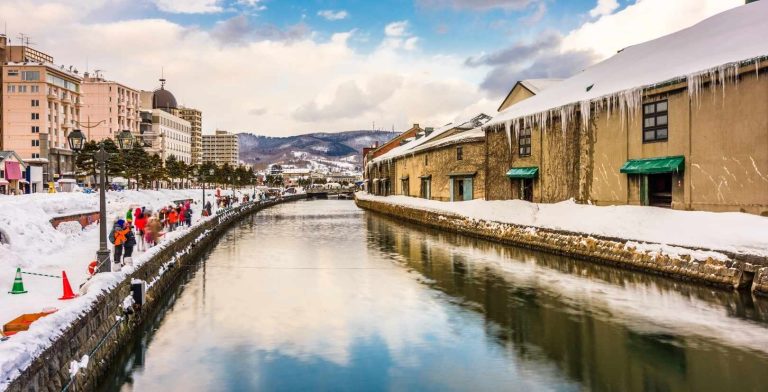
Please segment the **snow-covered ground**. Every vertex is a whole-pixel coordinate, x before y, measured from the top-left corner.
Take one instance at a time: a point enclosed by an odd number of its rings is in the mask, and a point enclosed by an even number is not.
[[[630,206],[603,206],[583,205],[570,201],[551,204],[540,204],[517,200],[489,201],[480,199],[461,202],[443,202],[403,196],[375,196],[358,191],[357,198],[458,215],[472,219],[575,232],[599,236],[620,238],[640,243],[663,244],[657,248],[667,252],[675,252],[676,248],[666,245],[674,245],[693,248],[708,249],[768,257],[768,218],[744,213],[720,213],[697,211],[683,211],[652,207]],[[632,244],[639,249],[651,250],[648,245]]]
[[[134,267],[125,267],[122,272],[98,274],[88,286],[88,292],[84,295],[68,301],[57,300],[62,294],[62,279],[23,274],[24,287],[29,293],[15,295],[9,294],[17,266],[23,271],[60,276],[65,270],[75,293],[86,279],[88,264],[94,260],[99,244],[98,223],[81,230],[79,223],[63,223],[55,230],[50,223],[51,218],[85,212],[98,211],[98,194],[66,193],[15,196],[0,196],[0,230],[7,244],[0,244],[0,324],[4,324],[22,314],[39,312],[46,308],[57,308],[58,311],[33,323],[28,331],[21,332],[0,343],[0,390],[5,390],[8,377],[13,377],[51,343],[51,339],[89,308],[100,292],[116,285],[128,274],[160,250],[162,246],[181,236],[188,229],[184,228],[167,234],[159,245],[145,252],[134,251]],[[108,222],[113,222],[118,215],[124,217],[129,207],[144,206],[156,211],[176,200],[193,199],[193,225],[202,222],[201,211],[202,189],[193,190],[127,191],[107,193]],[[214,190],[206,190],[206,201],[213,201]]]

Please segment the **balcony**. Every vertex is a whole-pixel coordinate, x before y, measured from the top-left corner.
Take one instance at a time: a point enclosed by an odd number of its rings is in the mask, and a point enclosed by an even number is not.
[[[49,91],[47,95],[47,99],[50,100],[57,100],[59,99],[58,95],[50,91]]]

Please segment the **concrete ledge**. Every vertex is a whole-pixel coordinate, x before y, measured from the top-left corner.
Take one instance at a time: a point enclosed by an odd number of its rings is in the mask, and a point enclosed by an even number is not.
[[[162,294],[175,283],[182,272],[182,267],[194,261],[223,233],[242,218],[260,210],[285,202],[304,199],[304,194],[275,201],[248,204],[219,212],[213,219],[195,227],[182,237],[169,244],[151,259],[140,266],[132,275],[127,277],[117,286],[94,302],[89,310],[72,324],[14,380],[9,385],[7,390],[12,392],[31,391],[61,391],[70,381],[69,367],[72,360],[78,360],[95,350],[89,360],[88,367],[77,374],[69,386],[69,390],[94,390],[107,372],[111,361],[130,340],[143,322],[160,305]],[[125,316],[122,304],[125,298],[130,295],[130,284],[132,279],[140,279],[152,284],[147,291],[146,303],[140,311],[130,316]]]
[[[529,249],[539,250],[589,261],[609,264],[632,270],[645,271],[686,281],[692,281],[730,289],[751,287],[754,293],[768,295],[768,261],[756,258],[740,259],[734,255],[728,254],[728,260],[709,259],[702,261],[696,261],[684,255],[679,257],[664,255],[654,255],[627,245],[627,241],[615,238],[602,238],[583,234],[472,219],[456,215],[425,210],[393,204],[356,198],[356,204],[361,208],[426,226],[490,240]]]

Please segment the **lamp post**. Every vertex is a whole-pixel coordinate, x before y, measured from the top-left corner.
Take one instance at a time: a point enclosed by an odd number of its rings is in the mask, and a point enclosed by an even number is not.
[[[106,196],[106,163],[110,157],[109,153],[105,150],[103,142],[100,142],[98,151],[94,155],[95,160],[98,162],[100,175],[100,197],[99,201],[100,205],[100,244],[97,253],[97,261],[98,263],[97,272],[111,272],[110,252],[107,246],[107,231]],[[79,153],[83,148],[85,137],[81,130],[76,129],[67,136],[70,147],[75,153]],[[133,140],[132,134],[127,130],[123,130],[118,136],[118,142],[120,150],[124,150],[132,148]]]

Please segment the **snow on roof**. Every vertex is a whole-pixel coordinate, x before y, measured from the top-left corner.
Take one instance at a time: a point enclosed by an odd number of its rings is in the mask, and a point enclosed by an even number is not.
[[[482,127],[478,127],[471,130],[465,131],[437,140],[422,145],[409,150],[409,152],[415,152],[425,150],[431,148],[447,145],[466,140],[485,137],[485,133]]]
[[[768,36],[768,1],[756,1],[713,16],[690,27],[660,38],[626,48],[610,58],[590,67],[571,77],[551,86],[532,97],[511,106],[497,115],[487,126],[504,124],[509,132],[510,126],[519,129],[521,119],[524,126],[536,124],[546,127],[558,116],[564,125],[578,108],[583,119],[588,119],[591,109],[590,104],[617,106],[622,110],[635,107],[640,104],[643,89],[678,80],[687,80],[690,94],[697,94],[703,77],[718,78],[723,83],[728,75],[735,75],[739,65],[765,57],[768,53],[768,40],[756,38]]]
[[[450,123],[436,129],[428,135],[419,138],[399,146],[380,156],[370,161],[369,164],[393,159],[411,152],[416,148],[430,141],[434,140],[444,133],[457,128],[462,128],[471,129],[479,127],[491,120],[491,117],[483,113],[474,115],[470,118],[464,118]]]
[[[522,85],[535,94],[538,94],[542,91],[562,81],[564,79],[528,79],[520,81]]]

